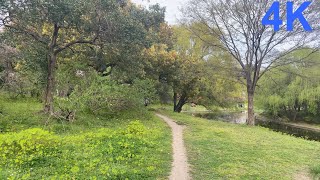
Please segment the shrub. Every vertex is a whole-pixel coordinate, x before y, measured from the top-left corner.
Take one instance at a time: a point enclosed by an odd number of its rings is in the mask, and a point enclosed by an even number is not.
[[[84,89],[84,87],[76,86],[74,91],[70,97],[58,100],[59,105],[60,109],[64,109],[66,111],[70,111],[70,109],[80,109],[83,111],[92,113],[92,114],[104,116],[107,115],[113,115],[121,113],[124,111],[128,111],[138,109],[143,106],[143,98],[134,88],[129,85],[123,84],[119,84],[114,81],[108,79],[104,77],[97,77],[90,85]]]
[[[0,101],[0,116],[4,114],[4,106],[3,103],[2,105]]]
[[[11,123],[7,117],[1,114],[0,115],[0,133],[2,133],[9,132],[11,128],[12,123]]]
[[[102,116],[115,116],[124,114],[127,112],[135,112],[144,110],[143,105],[147,105],[157,99],[154,82],[150,80],[136,80],[131,84],[125,84],[112,80],[107,77],[102,77],[92,70],[83,71],[84,75],[80,77],[71,77],[65,78],[66,74],[64,74],[64,77],[60,77],[64,83],[60,82],[58,86],[59,92],[59,96],[55,96],[55,106],[59,109],[56,114],[59,117],[69,120],[74,120],[76,116],[76,112],[83,111],[81,112]]]
[[[124,129],[113,130],[104,128],[92,132],[80,133],[76,135],[68,136],[57,136],[49,132],[39,129],[31,129],[23,131],[19,133],[10,133],[0,136],[0,178],[7,179],[7,178],[16,179],[27,179],[31,177],[34,179],[112,179],[154,179],[160,171],[156,171],[155,156],[151,156],[160,146],[153,142],[154,131],[149,130],[139,121],[133,121]]]
[[[0,165],[4,166],[17,167],[27,163],[33,164],[37,160],[42,159],[42,157],[51,157],[58,148],[59,143],[58,138],[49,132],[39,129],[27,129],[29,130],[22,131],[18,133],[9,133],[4,135],[0,135],[0,151],[1,153],[0,160],[1,158]]]
[[[136,79],[134,82],[133,89],[134,87],[135,91],[139,93],[144,100],[144,105],[147,106],[157,101],[158,99],[156,88],[156,82],[152,80],[148,79],[144,80]]]

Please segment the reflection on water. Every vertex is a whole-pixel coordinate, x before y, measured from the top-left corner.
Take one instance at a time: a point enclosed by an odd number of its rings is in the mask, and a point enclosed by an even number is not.
[[[258,126],[262,126],[271,129],[275,131],[293,135],[297,137],[302,137],[309,140],[313,140],[320,141],[320,130],[318,129],[305,127],[294,124],[286,123],[279,121],[269,120],[266,118],[262,118],[264,119],[256,119],[256,122]],[[199,112],[197,113],[192,113],[194,116],[203,118],[211,120],[216,120],[237,124],[245,124],[246,122],[247,116],[247,112]]]
[[[245,124],[246,122],[247,116],[247,112],[218,112],[220,113],[215,112],[212,112],[208,113],[192,113],[197,117],[205,118],[207,119],[214,120],[218,120],[231,123],[240,124]]]

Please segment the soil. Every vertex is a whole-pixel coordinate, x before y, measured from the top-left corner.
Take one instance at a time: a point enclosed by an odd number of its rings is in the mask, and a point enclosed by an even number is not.
[[[183,132],[184,126],[179,125],[172,119],[168,117],[159,114],[155,114],[162,119],[169,125],[172,130],[173,141],[172,145],[173,151],[173,158],[171,174],[170,175],[169,180],[190,180],[191,178],[189,172],[189,165],[188,163],[186,149],[184,145],[183,136]]]

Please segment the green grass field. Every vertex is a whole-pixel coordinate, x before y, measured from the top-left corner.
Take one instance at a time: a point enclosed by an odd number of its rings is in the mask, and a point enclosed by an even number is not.
[[[119,117],[96,117],[92,115],[78,113],[76,121],[72,123],[44,116],[40,112],[42,105],[38,101],[31,99],[24,99],[14,100],[1,96],[0,101],[0,179],[111,179],[166,179],[170,171],[171,165],[171,131],[163,121],[155,116],[150,112],[130,112]]]
[[[310,141],[271,131],[265,128],[259,127],[250,127],[243,125],[238,125],[215,121],[211,121],[194,117],[184,114],[177,114],[162,110],[163,113],[176,120],[179,124],[183,124],[187,126],[185,133],[185,138],[189,159],[192,169],[192,175],[194,179],[287,179],[299,179],[305,175],[315,176],[320,173],[320,158],[319,154],[320,150],[320,142]]]
[[[31,99],[24,99],[14,100],[0,96],[0,179],[99,179],[103,178],[114,179],[166,179],[170,171],[171,160],[171,133],[166,124],[149,112],[129,112],[119,117],[96,117],[92,115],[79,113],[75,122],[71,123],[47,117],[39,113],[42,106],[38,101]],[[302,176],[313,176],[316,180],[320,173],[320,143],[277,133],[261,127],[252,127],[202,119],[183,114],[172,113],[167,106],[160,111],[174,119],[181,125],[186,125],[185,139],[192,171],[192,178],[198,179],[298,179]],[[154,109],[161,108],[155,105]]]

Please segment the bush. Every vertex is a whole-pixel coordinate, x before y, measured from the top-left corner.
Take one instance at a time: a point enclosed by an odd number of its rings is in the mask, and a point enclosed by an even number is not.
[[[0,115],[0,133],[2,133],[9,132],[11,128],[12,124],[8,118],[1,114]]]
[[[5,132],[6,132],[8,127],[8,123],[4,118],[4,108],[3,103],[2,105],[0,101],[0,133]]]
[[[59,143],[58,138],[49,132],[39,129],[29,129],[18,133],[11,133],[3,135],[0,135],[0,151],[1,153],[0,160],[1,158],[0,165],[5,166],[14,167],[18,167],[24,164],[28,163],[32,165],[36,161],[45,157],[49,157],[53,155],[58,148]]]
[[[136,92],[138,92],[141,97],[143,97],[144,101],[144,105],[147,106],[150,104],[151,104],[158,101],[158,98],[156,88],[156,82],[152,80],[148,79],[144,80],[136,79],[134,82],[133,88],[134,88]]]
[[[143,110],[143,105],[147,105],[153,102],[157,101],[157,97],[155,87],[155,82],[151,80],[134,80],[132,84],[125,84],[112,80],[108,77],[102,77],[91,69],[84,69],[79,77],[75,75],[77,68],[71,66],[70,69],[65,70],[71,75],[65,73],[59,74],[58,80],[62,81],[57,84],[58,96],[55,97],[55,106],[59,110],[55,113],[59,117],[71,121],[75,119],[77,113],[82,112],[102,116],[115,116],[129,112],[135,111],[135,112]],[[83,69],[79,67],[78,69]]]
[[[2,104],[0,104],[0,116],[4,114],[4,105]],[[0,101],[0,103],[1,103],[1,102]]]
[[[152,141],[156,134],[154,131],[149,130],[139,121],[132,121],[126,128],[118,130],[114,130],[102,128],[93,132],[88,132],[70,136],[61,137],[40,129],[31,129],[23,131],[19,133],[10,133],[0,136],[0,168],[1,178],[5,179],[9,178],[14,179],[27,179],[31,177],[35,179],[122,179],[155,179],[157,175],[156,164],[157,160],[152,154],[161,146]]]
[[[88,87],[76,86],[72,94],[68,97],[56,98],[58,106],[63,112],[71,112],[77,110],[77,109],[97,115],[105,116],[108,115],[114,115],[122,113],[124,111],[130,111],[139,109],[143,106],[144,100],[143,95],[139,94],[131,85],[123,84],[118,84],[114,81],[108,79],[104,77],[96,77],[91,83]]]

